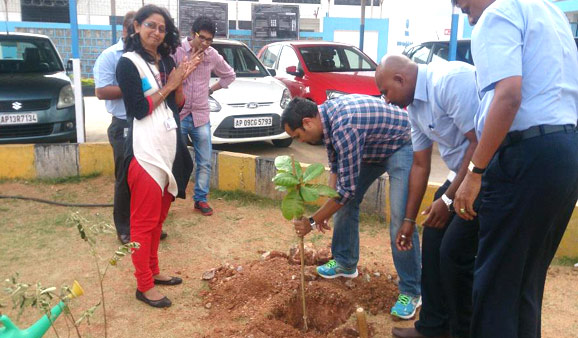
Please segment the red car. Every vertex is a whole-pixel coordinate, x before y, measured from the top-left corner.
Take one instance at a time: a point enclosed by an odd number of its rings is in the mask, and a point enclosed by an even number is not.
[[[259,51],[258,56],[265,66],[275,71],[275,77],[283,82],[289,89],[293,97],[297,96],[310,99],[320,105],[327,99],[333,98],[344,94],[364,94],[379,97],[380,93],[375,83],[374,74],[377,66],[375,62],[356,47],[341,43],[318,41],[285,41],[270,44],[265,46]]]

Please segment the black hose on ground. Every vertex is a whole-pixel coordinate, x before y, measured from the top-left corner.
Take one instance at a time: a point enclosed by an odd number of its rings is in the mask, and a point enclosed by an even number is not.
[[[37,198],[20,196],[16,196],[0,195],[0,199],[15,199],[31,201],[49,204],[58,206],[71,207],[113,207],[113,204],[86,204],[70,203],[66,203],[53,201]]]

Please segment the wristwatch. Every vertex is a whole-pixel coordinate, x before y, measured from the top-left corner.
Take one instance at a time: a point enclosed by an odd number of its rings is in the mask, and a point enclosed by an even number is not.
[[[450,212],[452,211],[451,206],[452,208],[453,200],[451,199],[444,193],[441,197],[442,200],[445,204]]]
[[[482,168],[476,167],[474,163],[471,160],[469,163],[468,170],[473,173],[478,174],[483,174],[485,172],[486,168]]]
[[[309,219],[310,225],[312,230],[316,230],[317,229],[317,225],[314,219],[312,218],[314,217],[309,217]]]

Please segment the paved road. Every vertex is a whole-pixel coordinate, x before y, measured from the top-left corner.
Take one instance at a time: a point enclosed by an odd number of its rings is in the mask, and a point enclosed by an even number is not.
[[[279,148],[275,147],[269,142],[254,142],[248,143],[215,145],[214,149],[219,150],[243,153],[273,158],[279,155],[288,155],[293,154],[298,161],[305,163],[323,163],[327,165],[327,157],[325,149],[322,145],[316,146],[294,142],[289,148]],[[108,142],[107,133],[107,129],[111,119],[111,115],[107,113],[104,102],[99,100],[95,97],[85,97],[85,104],[86,136],[87,142]],[[448,171],[445,165],[441,160],[437,149],[435,149],[432,161],[432,169],[429,181],[443,183],[447,175]]]

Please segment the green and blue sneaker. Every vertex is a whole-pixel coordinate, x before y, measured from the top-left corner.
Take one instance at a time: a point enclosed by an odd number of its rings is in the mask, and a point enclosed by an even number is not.
[[[357,268],[350,269],[346,269],[341,266],[334,260],[330,260],[330,261],[323,265],[317,267],[317,272],[321,277],[331,279],[339,277],[354,278],[358,276]]]
[[[410,319],[414,317],[416,312],[417,308],[421,306],[421,296],[415,297],[403,294],[400,294],[395,304],[391,310],[391,315],[398,317],[402,319]]]

